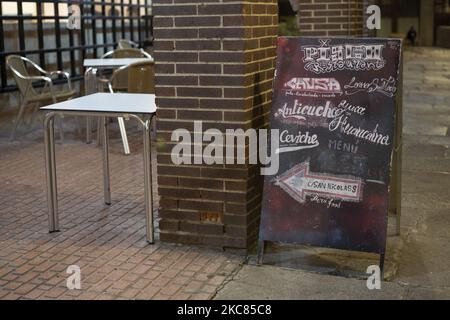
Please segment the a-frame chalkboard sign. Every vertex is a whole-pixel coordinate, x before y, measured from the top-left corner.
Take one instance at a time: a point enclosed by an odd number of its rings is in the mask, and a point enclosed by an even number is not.
[[[279,170],[275,175],[265,177],[260,229],[258,261],[262,263],[265,241],[283,242],[380,254],[380,266],[382,270],[386,245],[388,212],[390,207],[395,209],[399,215],[399,202],[393,203],[399,195],[399,183],[401,147],[401,115],[398,111],[400,106],[401,78],[400,73],[402,43],[400,39],[360,38],[330,38],[280,37],[277,44],[277,59],[270,124],[271,129],[279,129]],[[392,178],[396,189],[390,203],[391,168],[395,174]]]

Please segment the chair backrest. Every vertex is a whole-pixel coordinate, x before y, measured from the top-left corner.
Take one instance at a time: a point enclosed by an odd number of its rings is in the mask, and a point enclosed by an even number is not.
[[[118,43],[118,48],[122,49],[133,48],[137,48],[138,46],[135,42],[125,39],[120,39]]]
[[[150,60],[149,61],[139,62],[133,63],[123,68],[117,69],[113,74],[111,80],[112,86],[114,91],[126,91],[130,93],[155,93],[154,84],[154,62]],[[121,80],[126,79],[127,81],[125,86]]]
[[[30,75],[25,64],[27,60],[23,57],[18,55],[11,55],[6,58],[6,62],[7,66],[11,69],[14,79],[23,97],[28,99],[29,98],[36,95],[36,92],[32,85],[32,80],[25,78],[30,76]]]
[[[130,65],[128,69],[128,93],[155,93],[154,77],[154,61],[147,61],[145,62],[141,62],[135,63]]]
[[[148,54],[143,51],[144,50],[133,48],[127,49],[117,49],[112,52],[109,56],[116,58],[148,58]],[[119,71],[115,78],[113,82],[113,87],[115,91],[128,91],[128,76],[126,72],[121,72]]]

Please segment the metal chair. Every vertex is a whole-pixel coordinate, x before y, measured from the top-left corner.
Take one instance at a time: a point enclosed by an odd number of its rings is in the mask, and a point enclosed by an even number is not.
[[[72,87],[71,81],[68,73],[61,71],[46,71],[34,62],[27,58],[17,55],[11,55],[6,58],[6,63],[11,71],[19,89],[21,100],[19,110],[13,128],[10,139],[14,140],[15,134],[18,126],[23,116],[24,111],[27,104],[42,104],[50,101],[54,103],[62,100],[66,100],[76,96],[77,92]],[[56,90],[53,85],[52,78],[55,76],[62,76],[66,78],[68,86],[68,90]],[[39,94],[33,86],[33,81],[44,81],[45,85]],[[42,75],[32,76],[28,73],[27,64],[31,65],[36,70]],[[59,128],[61,140],[64,138],[61,119],[59,122]]]
[[[138,44],[130,40],[124,39],[120,39],[118,43],[118,48],[122,49],[131,48],[137,48],[139,47]]]
[[[132,48],[125,48],[123,49],[118,49],[110,51],[104,54],[101,58],[147,58],[152,59],[151,55],[146,52],[142,49]],[[116,85],[116,90],[120,90],[125,91],[127,90],[127,80],[126,75],[121,77],[117,77],[115,81]],[[99,82],[107,85],[110,80],[107,75],[100,75]]]
[[[133,63],[115,70],[108,84],[109,91],[112,93],[117,92],[117,80],[122,81],[123,78],[127,78],[127,93],[155,93],[154,82],[154,62],[150,60],[148,61]],[[122,117],[119,117],[118,120],[125,154],[129,154],[130,152],[124,121]],[[153,126],[153,131],[155,134],[155,129]],[[118,83],[122,86],[122,82]],[[122,87],[118,88],[122,90]]]
[[[151,55],[146,52],[142,49],[134,48],[121,48],[110,51],[101,56],[102,59],[111,58],[148,58],[153,60]],[[110,73],[105,73],[104,70],[96,70],[93,68],[89,68],[89,72],[98,76],[97,80],[100,85],[101,91],[106,84],[107,87],[110,80]],[[127,91],[128,87],[127,82],[128,80],[126,76],[121,76],[123,78],[117,77],[115,81],[116,85],[116,91]],[[87,124],[86,126],[90,131],[91,125],[91,120],[88,116],[86,120]],[[121,128],[121,132],[124,127],[123,120],[119,120],[119,124]],[[100,121],[97,124],[97,132],[100,128]],[[86,141],[90,141],[88,133]],[[99,144],[101,140],[97,139],[97,144]],[[124,141],[126,141],[126,136],[123,136]]]

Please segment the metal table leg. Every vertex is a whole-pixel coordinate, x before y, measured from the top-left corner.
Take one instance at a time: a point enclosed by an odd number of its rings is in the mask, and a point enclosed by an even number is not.
[[[103,128],[102,132],[103,152],[103,164],[104,186],[104,200],[105,204],[110,205],[111,203],[110,181],[109,168],[109,154],[108,150],[109,146],[109,136],[108,123],[109,118],[105,117],[101,118]]]
[[[152,185],[151,155],[151,140],[150,136],[151,130],[151,125],[152,115],[149,119],[147,118],[143,123],[143,140],[144,174],[144,191],[145,201],[146,223],[146,237],[148,243],[153,244],[154,242],[153,217]]]
[[[85,93],[86,95],[97,92],[96,91],[96,76],[97,70],[94,68],[87,68],[85,72],[84,78],[85,80]],[[92,124],[92,120],[91,117],[87,116],[86,119],[86,142],[87,144],[91,143]]]
[[[57,183],[56,174],[55,151],[54,128],[54,121],[55,113],[51,112],[46,115],[44,122],[44,130],[46,171],[47,189],[48,214],[49,218],[49,232],[54,232],[59,231],[58,202],[57,197]]]

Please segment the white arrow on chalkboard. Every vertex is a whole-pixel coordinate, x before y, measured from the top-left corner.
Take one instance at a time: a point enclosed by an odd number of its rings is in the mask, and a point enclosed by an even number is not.
[[[344,201],[360,202],[362,197],[362,179],[352,177],[352,178],[326,174],[309,172],[309,162],[304,162],[295,166],[277,178],[275,184],[282,188],[286,192],[297,201],[302,203],[306,200],[305,195],[319,195],[327,198],[336,199]]]

